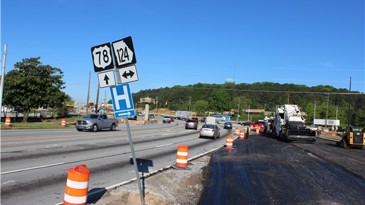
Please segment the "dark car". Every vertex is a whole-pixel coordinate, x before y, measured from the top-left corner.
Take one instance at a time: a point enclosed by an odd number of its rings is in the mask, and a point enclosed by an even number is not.
[[[232,129],[232,123],[230,122],[225,122],[224,125],[224,129]]]
[[[196,120],[194,119],[188,119],[187,121],[186,119],[185,129],[197,129],[198,124]]]

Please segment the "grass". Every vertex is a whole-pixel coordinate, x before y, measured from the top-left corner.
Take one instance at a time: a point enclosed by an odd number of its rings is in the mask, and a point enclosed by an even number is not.
[[[6,127],[4,122],[1,123],[1,130],[21,129],[56,129],[63,128],[61,125],[61,120],[63,119],[45,119],[47,120],[43,120],[43,122],[25,122],[27,123],[19,122],[11,122],[11,127]],[[76,120],[76,119],[81,118],[79,116],[75,117],[65,118],[66,120],[66,127],[74,127]]]

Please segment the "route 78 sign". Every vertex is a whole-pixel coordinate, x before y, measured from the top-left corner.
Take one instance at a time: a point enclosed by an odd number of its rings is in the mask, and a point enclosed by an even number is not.
[[[121,84],[119,85],[110,87],[110,88],[113,104],[115,118],[124,118],[128,117],[135,116],[135,113],[133,99],[130,91],[129,84]]]

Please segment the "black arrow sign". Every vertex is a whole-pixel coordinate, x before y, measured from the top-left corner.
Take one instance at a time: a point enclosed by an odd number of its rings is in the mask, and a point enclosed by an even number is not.
[[[106,75],[105,74],[104,80],[106,83],[107,86],[109,84],[108,80],[109,82],[109,77]]]
[[[130,70],[129,71],[128,73],[125,71],[122,76],[127,79],[129,79],[126,77],[130,76],[132,78],[134,74],[134,72]]]

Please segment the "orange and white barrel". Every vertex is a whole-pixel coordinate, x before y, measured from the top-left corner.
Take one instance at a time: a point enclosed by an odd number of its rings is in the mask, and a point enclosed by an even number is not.
[[[239,135],[240,139],[244,139],[245,135],[245,130],[241,130]]]
[[[239,135],[240,134],[240,130],[237,126],[235,129],[235,135]]]
[[[72,168],[68,170],[68,175],[65,190],[63,205],[86,205],[87,203],[88,185],[90,174],[90,172],[86,165],[79,165],[77,166]]]
[[[11,118],[10,117],[6,117],[5,122],[5,126],[7,127],[11,127]]]
[[[66,127],[66,119],[64,118],[62,118],[61,122],[61,126],[64,127]]]
[[[231,135],[228,135],[226,138],[226,148],[231,149],[233,148],[233,139]]]
[[[182,145],[178,145],[176,159],[176,167],[181,168],[187,168],[188,166],[188,146],[186,145],[180,144]]]

